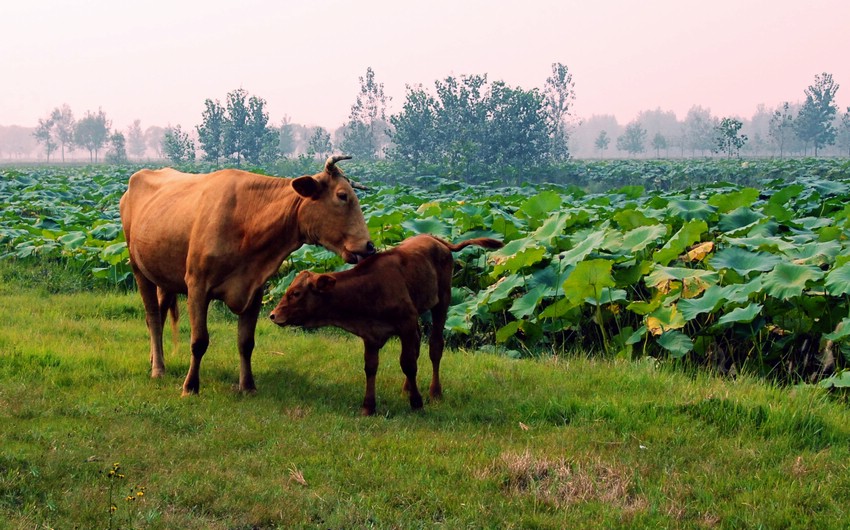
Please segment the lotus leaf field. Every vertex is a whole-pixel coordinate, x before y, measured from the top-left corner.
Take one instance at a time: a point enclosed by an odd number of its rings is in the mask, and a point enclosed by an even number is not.
[[[447,326],[453,343],[496,349],[514,357],[571,351],[631,358],[687,359],[726,372],[746,369],[781,381],[820,381],[821,385],[850,386],[842,370],[850,360],[850,162],[810,160],[789,165],[783,161],[716,163],[721,181],[709,183],[713,161],[700,164],[701,183],[687,186],[693,169],[684,161],[666,165],[662,179],[653,168],[642,181],[631,169],[626,182],[611,180],[597,167],[584,165],[584,186],[541,184],[512,187],[467,184],[428,176],[392,185],[351,168],[348,173],[372,188],[361,194],[364,213],[376,244],[384,249],[415,233],[430,233],[454,240],[487,235],[503,239],[506,247],[488,254],[472,247],[458,253],[452,306]],[[0,258],[23,262],[55,260],[98,282],[133,288],[117,206],[132,169],[104,167],[70,168],[0,168]],[[318,247],[306,246],[289,257],[269,286],[267,301],[276,299],[299,269],[334,270],[346,267],[338,257]],[[604,182],[617,187],[603,193],[587,193]],[[735,179],[735,166],[745,178]]]

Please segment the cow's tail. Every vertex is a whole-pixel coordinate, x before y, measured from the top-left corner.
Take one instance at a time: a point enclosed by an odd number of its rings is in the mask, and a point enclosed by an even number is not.
[[[173,296],[171,299],[171,303],[168,308],[168,312],[171,317],[172,339],[172,345],[176,348],[179,338],[179,327],[178,323],[179,317],[179,313],[177,301],[177,297]]]
[[[177,345],[179,337],[179,328],[178,324],[179,318],[179,314],[176,294],[172,293],[168,293],[158,287],[157,292],[160,309],[161,322],[164,324],[168,315],[171,315],[172,341],[175,347]]]
[[[453,252],[459,251],[468,246],[472,245],[490,249],[496,249],[501,248],[505,245],[501,241],[491,238],[483,238],[474,238],[453,244],[443,240],[440,240],[445,246]]]

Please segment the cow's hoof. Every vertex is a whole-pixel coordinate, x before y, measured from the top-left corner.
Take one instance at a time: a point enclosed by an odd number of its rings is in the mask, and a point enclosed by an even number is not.
[[[423,401],[421,395],[413,395],[415,396],[411,396],[410,401],[411,408],[415,410],[422,409],[423,405]]]
[[[374,408],[362,407],[360,411],[361,416],[371,416],[375,415],[375,411],[376,412]]]
[[[188,389],[184,388],[181,393],[181,397],[196,396],[200,393],[198,389]]]
[[[165,374],[165,370],[163,369],[152,369],[151,374],[151,378],[156,379],[162,378]]]
[[[232,388],[235,392],[246,395],[256,395],[257,391],[256,387],[252,387],[246,388],[239,385],[235,383]]]

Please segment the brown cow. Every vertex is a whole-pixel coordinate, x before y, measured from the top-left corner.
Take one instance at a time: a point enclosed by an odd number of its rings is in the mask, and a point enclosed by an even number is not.
[[[362,338],[365,348],[366,391],[361,411],[364,415],[375,414],[375,378],[379,362],[379,350],[391,336],[399,336],[401,341],[400,365],[406,377],[403,390],[409,393],[410,407],[417,409],[423,406],[416,382],[420,342],[419,315],[431,309],[432,326],[429,342],[429,353],[433,370],[429,394],[434,399],[443,395],[439,377],[439,368],[444,346],[443,331],[450,303],[453,260],[451,253],[472,245],[493,249],[503,247],[500,241],[488,238],[471,239],[454,245],[430,235],[419,235],[408,239],[394,249],[374,255],[347,271],[328,274],[319,274],[303,271],[297,275],[270,317],[276,324],[283,326],[295,325],[305,327],[338,326]]]
[[[238,347],[241,360],[239,390],[255,391],[251,363],[256,323],[261,306],[263,287],[288,255],[306,243],[323,245],[352,264],[375,252],[358,200],[350,183],[336,164],[348,156],[334,156],[327,159],[323,172],[293,179],[269,177],[234,169],[227,169],[201,175],[181,173],[173,169],[141,170],[130,177],[128,189],[120,200],[120,211],[132,268],[145,308],[150,337],[151,377],[161,377],[165,371],[162,344],[162,325],[168,310],[175,307],[175,294],[186,293],[191,329],[191,361],[183,387],[183,395],[199,392],[199,364],[208,346],[207,313],[211,299],[222,300],[238,317]]]

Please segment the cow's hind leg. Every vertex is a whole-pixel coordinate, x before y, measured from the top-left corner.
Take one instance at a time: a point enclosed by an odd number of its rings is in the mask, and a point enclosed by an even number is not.
[[[423,405],[423,401],[416,382],[417,370],[421,336],[418,324],[418,319],[414,318],[412,324],[408,326],[400,332],[401,346],[401,350],[400,363],[402,370],[406,377],[403,387],[403,391],[408,393],[410,404],[413,409],[420,409]]]
[[[262,304],[262,288],[255,294],[248,309],[239,315],[238,332],[238,346],[240,357],[240,367],[239,390],[243,392],[254,392],[256,388],[252,372],[251,360],[252,354],[255,344],[255,330],[258,317]]]
[[[207,318],[209,301],[203,292],[194,292],[190,289],[187,301],[191,331],[190,347],[191,351],[190,366],[182,390],[182,396],[199,393],[199,373],[201,360],[209,345],[209,337],[207,325]]]
[[[163,321],[156,285],[145,277],[136,267],[132,266],[133,271],[145,309],[146,320],[150,341],[150,352],[151,378],[161,378],[165,372],[163,349],[163,331],[162,327]]]

